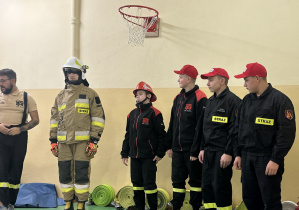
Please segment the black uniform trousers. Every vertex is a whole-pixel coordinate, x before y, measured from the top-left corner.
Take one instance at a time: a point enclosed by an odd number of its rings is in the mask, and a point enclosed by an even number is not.
[[[202,164],[198,160],[194,161],[190,161],[190,152],[175,152],[174,150],[172,157],[172,173],[173,195],[173,200],[171,201],[174,210],[179,209],[183,206],[183,204],[185,197],[185,182],[189,174],[190,195],[190,199],[189,203],[192,205],[193,209],[198,209],[201,207],[202,203],[201,181],[202,179]]]
[[[5,135],[0,132],[0,201],[6,206],[9,204],[15,204],[19,190],[20,182],[23,168],[23,164],[27,149],[28,132],[22,132],[18,135],[12,136]]]
[[[243,199],[246,206],[249,210],[282,210],[281,197],[281,186],[282,176],[284,172],[284,165],[280,164],[276,175],[270,176],[265,175],[266,167],[271,157],[270,155],[262,155],[258,156],[250,153],[243,152],[242,155],[241,165],[242,171],[242,183]]]
[[[232,170],[233,160],[230,165],[225,168],[224,169],[220,167],[220,161],[222,154],[223,156],[223,151],[215,151],[205,150],[204,153],[203,171],[202,180],[202,190],[203,198],[205,209],[216,209],[216,207],[221,208],[219,209],[226,207],[226,209],[232,209],[232,187],[231,182],[232,174]]]
[[[157,208],[157,194],[156,175],[157,169],[156,162],[152,160],[154,159],[152,158],[131,158],[131,181],[133,185],[134,193],[134,200],[135,204],[138,209],[139,210],[144,210],[145,206],[145,195],[146,193],[148,203],[151,210],[156,210]]]

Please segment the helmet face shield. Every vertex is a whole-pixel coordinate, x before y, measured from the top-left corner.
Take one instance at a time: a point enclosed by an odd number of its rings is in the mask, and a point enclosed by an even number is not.
[[[79,74],[80,76],[81,70],[73,68],[63,68],[64,72],[67,74],[74,73],[75,74]]]
[[[77,85],[81,83],[82,81],[82,72],[81,70],[69,67],[64,67],[63,70],[65,77],[65,81],[69,84],[73,84]],[[71,73],[79,75],[78,76],[78,80],[74,80],[70,81],[69,78],[69,74],[73,74]]]

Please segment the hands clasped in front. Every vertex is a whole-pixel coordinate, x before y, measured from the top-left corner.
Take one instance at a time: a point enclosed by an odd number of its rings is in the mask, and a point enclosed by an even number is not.
[[[12,136],[17,135],[21,133],[20,127],[16,127],[8,128],[12,125],[4,124],[6,123],[1,123],[0,126],[0,132],[6,135],[10,135]]]

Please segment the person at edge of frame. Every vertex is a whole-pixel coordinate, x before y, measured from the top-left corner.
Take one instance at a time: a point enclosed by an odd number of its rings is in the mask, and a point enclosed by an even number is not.
[[[282,210],[281,197],[281,186],[282,176],[284,172],[284,158],[292,147],[295,137],[296,129],[294,108],[292,102],[286,95],[274,88],[267,81],[267,71],[265,67],[258,63],[248,63],[244,72],[234,77],[237,78],[244,78],[244,87],[250,92],[243,99],[238,110],[236,125],[236,129],[238,133],[236,140],[234,151],[235,157],[234,165],[236,169],[241,170],[242,178],[242,191],[244,203],[249,210]]]
[[[36,103],[32,96],[28,94],[24,91],[20,91],[16,85],[17,77],[15,72],[11,69],[2,69],[0,72],[0,85],[1,89],[0,98],[0,169],[0,210],[13,210],[15,205],[20,186],[22,172],[23,170],[23,165],[27,150],[28,135],[28,131],[39,124],[39,117]],[[27,121],[28,113],[30,116],[31,120]]]

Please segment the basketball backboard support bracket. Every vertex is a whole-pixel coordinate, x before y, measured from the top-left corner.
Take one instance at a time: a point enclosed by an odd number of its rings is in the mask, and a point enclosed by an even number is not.
[[[158,20],[153,24],[153,26],[148,29],[145,35],[146,38],[155,37],[159,37],[159,32],[160,18],[156,19]]]

